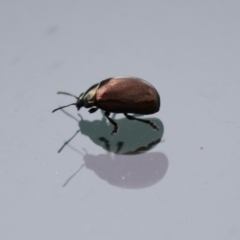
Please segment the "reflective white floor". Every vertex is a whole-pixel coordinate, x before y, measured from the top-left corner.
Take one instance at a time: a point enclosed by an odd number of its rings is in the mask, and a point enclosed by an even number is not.
[[[240,30],[240,3],[236,1],[180,1],[47,1],[2,1],[0,9],[0,90],[1,101],[0,138],[0,183],[0,239],[46,240],[51,239],[135,240],[156,239],[183,240],[208,239],[240,239],[240,233],[240,173],[240,114],[239,110],[240,82]],[[99,111],[90,115],[85,108],[78,113],[74,106],[52,114],[53,108],[73,102],[73,97],[56,95],[57,90],[67,91],[77,95],[104,79],[115,75],[129,75],[141,77],[153,84],[159,91],[162,103],[160,112],[142,118],[150,119],[161,128],[157,133],[145,124],[127,120],[121,114],[114,117],[119,124],[119,134],[111,136],[112,127]]]

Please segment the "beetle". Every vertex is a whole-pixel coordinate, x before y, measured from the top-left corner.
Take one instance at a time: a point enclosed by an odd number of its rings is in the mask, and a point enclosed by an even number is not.
[[[160,107],[160,97],[157,91],[151,84],[144,80],[136,77],[124,76],[116,76],[104,80],[99,83],[95,84],[91,87],[84,93],[81,93],[79,97],[69,93],[65,92],[57,92],[57,94],[63,94],[75,97],[78,100],[74,103],[54,109],[52,112],[54,112],[58,110],[72,105],[76,105],[78,111],[81,107],[90,108],[88,113],[93,113],[100,109],[105,111],[104,115],[114,127],[114,128],[111,134],[117,133],[118,129],[118,125],[113,119],[109,117],[110,113],[123,113],[127,119],[132,120],[136,120],[150,125],[154,130],[159,130],[155,124],[149,120],[133,117],[135,116],[127,115],[130,113],[147,115],[155,113],[159,111]]]

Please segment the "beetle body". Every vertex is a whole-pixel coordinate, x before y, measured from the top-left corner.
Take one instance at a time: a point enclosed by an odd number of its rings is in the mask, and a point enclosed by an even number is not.
[[[143,122],[151,125],[154,129],[158,130],[158,128],[155,124],[148,120],[145,120],[128,115],[128,113],[141,114],[152,114],[158,112],[160,107],[160,97],[157,91],[151,84],[146,81],[139,78],[133,77],[124,76],[115,77],[109,78],[98,83],[89,88],[86,92],[81,94],[77,97],[71,94],[63,92],[57,92],[60,94],[64,94],[74,96],[77,100],[77,102],[69,105],[58,108],[52,111],[54,112],[62,108],[72,105],[76,105],[76,106],[79,111],[81,107],[90,108],[89,112],[92,113],[100,109],[105,111],[105,115],[108,119],[114,126],[112,134],[117,132],[118,128],[117,124],[114,120],[109,117],[110,113],[122,113],[130,120],[135,120]]]
[[[123,77],[119,77],[115,78],[109,79],[101,82],[95,96],[95,105],[99,108],[103,110],[115,113],[124,113],[147,114],[152,114],[159,111],[160,103],[160,98],[155,88],[147,82],[137,78]]]

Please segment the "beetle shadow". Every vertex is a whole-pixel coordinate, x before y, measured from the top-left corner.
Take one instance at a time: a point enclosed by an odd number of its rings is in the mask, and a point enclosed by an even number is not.
[[[114,120],[118,123],[119,129],[118,133],[114,135],[110,135],[113,127],[103,115],[101,120],[96,120],[92,121],[84,120],[82,116],[78,113],[79,119],[78,119],[64,110],[60,110],[65,114],[71,118],[78,122],[79,128],[74,135],[67,140],[58,151],[59,154],[64,148],[67,145],[74,139],[76,135],[80,132],[84,135],[88,136],[95,144],[101,147],[105,150],[117,154],[139,154],[148,151],[153,148],[160,143],[164,132],[164,128],[163,124],[160,119],[156,118],[145,118],[153,122],[157,125],[159,129],[158,131],[154,130],[148,125],[144,123],[136,121],[131,121],[124,117],[120,119]],[[113,118],[116,116],[114,114]]]
[[[70,148],[83,156],[83,160],[84,162],[78,170],[67,179],[63,186],[64,188],[73,178],[84,166],[88,169],[92,170],[99,178],[107,182],[111,185],[121,188],[128,189],[140,189],[149,187],[154,185],[158,183],[165,175],[167,171],[169,163],[166,155],[160,152],[154,152],[146,153],[135,155],[122,155],[110,153],[101,154],[97,155],[89,154],[85,149],[85,154],[83,154],[78,150],[74,148],[69,145]]]

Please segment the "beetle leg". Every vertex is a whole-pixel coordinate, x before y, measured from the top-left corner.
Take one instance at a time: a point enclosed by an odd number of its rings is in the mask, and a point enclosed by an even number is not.
[[[118,148],[117,149],[115,152],[115,154],[118,154],[122,148],[124,143],[121,141],[120,141],[116,144]]]
[[[160,129],[154,124],[154,123],[149,120],[142,119],[138,118],[136,118],[133,116],[131,116],[126,113],[123,114],[125,115],[127,119],[132,120],[136,120],[150,125],[153,129],[158,130]]]
[[[114,128],[111,134],[113,135],[113,134],[117,133],[118,129],[118,124],[109,117],[110,113],[111,112],[105,112],[104,114],[107,119],[114,125]]]
[[[105,142],[105,148],[108,150],[106,151],[110,151],[110,145],[108,140],[104,137],[99,137],[99,140],[103,142],[104,144]]]
[[[96,106],[94,109],[94,107],[90,109],[89,108],[89,113],[93,113],[97,111],[98,109]]]

